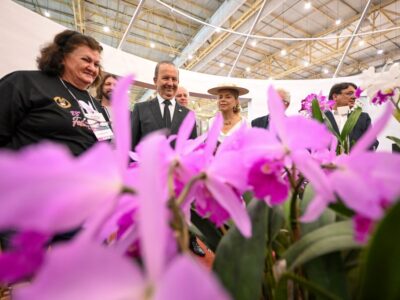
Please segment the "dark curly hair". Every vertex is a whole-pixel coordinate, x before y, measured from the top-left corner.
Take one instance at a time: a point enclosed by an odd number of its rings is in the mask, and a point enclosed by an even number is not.
[[[55,36],[53,42],[47,45],[41,49],[40,54],[36,60],[38,65],[38,69],[52,76],[61,76],[64,72],[64,66],[63,62],[65,55],[71,53],[78,47],[83,45],[88,47],[93,50],[97,51],[101,53],[103,49],[101,45],[93,38],[75,31],[69,30],[65,30]],[[100,79],[100,76],[102,72],[101,67],[99,70],[99,75],[96,79],[92,84],[92,86],[97,85]]]

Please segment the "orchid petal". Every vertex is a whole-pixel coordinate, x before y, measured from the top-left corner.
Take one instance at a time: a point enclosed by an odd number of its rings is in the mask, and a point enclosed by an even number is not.
[[[156,282],[161,276],[166,264],[166,254],[168,226],[167,209],[167,196],[166,181],[168,169],[164,168],[164,163],[162,159],[164,154],[164,149],[167,143],[166,138],[159,133],[155,133],[148,136],[140,145],[140,164],[138,170],[137,187],[140,205],[138,213],[139,231],[141,240],[142,254],[148,277],[151,282]]]
[[[128,164],[129,160],[128,154],[131,146],[130,119],[129,102],[128,91],[130,86],[134,81],[134,75],[130,75],[119,79],[112,94],[112,99],[111,103],[113,115],[113,120],[114,140],[119,162],[120,166],[121,174],[124,174]]]
[[[316,163],[308,152],[302,151],[303,152],[298,152],[292,155],[292,158],[296,166],[301,172],[310,182],[314,188],[316,194],[320,194],[323,199],[326,199],[326,201],[335,201],[335,196],[327,176],[320,166]]]
[[[284,134],[285,122],[285,112],[284,105],[279,95],[273,87],[271,84],[268,89],[268,107],[270,114],[270,125],[271,131],[276,132],[281,138]]]
[[[326,126],[312,119],[308,119],[301,116],[294,116],[290,117],[287,117],[285,121],[285,129],[284,136],[280,136],[284,144],[289,147],[290,150],[309,149],[324,149],[328,147],[331,143],[332,138],[332,134],[327,130]]]
[[[246,184],[248,173],[248,168],[245,167],[241,159],[241,153],[239,152],[229,151],[219,155],[217,155],[210,165],[207,172],[210,175],[214,178],[217,178],[221,181],[228,183],[235,188],[241,192],[244,192],[247,187],[247,182]],[[233,161],[236,164],[232,164]]]
[[[205,180],[205,184],[211,193],[218,202],[229,214],[239,230],[243,236],[247,237],[251,237],[251,224],[249,216],[247,213],[245,205],[238,200],[240,200],[237,195],[233,192],[231,187],[230,187],[225,184],[211,178]]]
[[[186,141],[188,140],[195,125],[195,116],[194,112],[190,111],[187,115],[179,128],[179,131],[177,136],[175,148],[178,153],[182,151]]]
[[[78,227],[102,204],[115,198],[122,188],[122,179],[119,174],[113,151],[108,144],[100,143],[93,147],[78,158],[72,156],[67,149],[59,145],[45,143],[28,147],[19,152],[11,152],[5,151],[0,154],[0,170],[8,176],[2,176],[0,180],[0,189],[2,193],[2,201],[0,201],[0,229],[21,229],[34,230],[46,233],[52,233],[69,230]]]
[[[353,154],[359,153],[368,149],[374,142],[376,138],[379,134],[386,126],[391,117],[393,111],[393,107],[391,104],[387,104],[384,112],[380,118],[374,123],[372,125],[362,136],[353,147],[351,151],[352,155]]]
[[[365,178],[356,175],[352,170],[346,169],[339,172],[335,172],[330,176],[330,180],[340,198],[350,208],[356,211],[366,217],[373,219],[377,219],[381,217],[383,213],[383,210],[378,201],[380,198],[378,192],[368,184]]]
[[[206,142],[206,146],[204,151],[204,155],[207,161],[212,156],[216,148],[219,135],[222,128],[223,122],[222,116],[221,113],[217,113],[217,114],[211,127],[209,131],[208,136]]]
[[[188,256],[180,256],[174,260],[170,267],[165,274],[163,279],[157,287],[153,300],[167,300],[171,299],[178,300],[198,300],[211,299],[226,300],[231,299],[226,292],[225,292],[215,276]]]
[[[314,198],[309,204],[305,212],[300,219],[303,222],[312,222],[316,220],[323,212],[326,208],[328,205],[330,203],[326,201],[326,198],[324,198],[317,194]]]
[[[46,261],[42,268],[40,269],[32,283],[18,287],[13,290],[13,299],[20,300],[28,300],[40,298],[42,300],[68,300],[72,299],[89,300],[141,299],[144,286],[144,282],[141,274],[139,268],[126,258],[113,251],[114,250],[94,243],[75,243],[56,246],[47,254]]]

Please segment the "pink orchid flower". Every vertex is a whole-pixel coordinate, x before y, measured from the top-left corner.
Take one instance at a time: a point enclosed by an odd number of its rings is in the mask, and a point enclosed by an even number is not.
[[[393,109],[390,105],[387,105],[385,112],[372,126],[354,146],[349,155],[341,155],[335,158],[331,164],[334,168],[325,173],[316,162],[311,159],[308,153],[301,153],[296,160],[296,164],[303,174],[309,179],[315,190],[315,197],[310,204],[302,218],[303,221],[312,221],[316,219],[329,204],[336,201],[336,195],[340,197],[344,204],[356,213],[355,224],[356,235],[359,241],[365,241],[365,230],[371,228],[365,220],[375,221],[380,219],[384,215],[385,209],[399,197],[400,193],[400,179],[397,172],[400,168],[400,155],[381,152],[371,152],[367,151],[370,144],[384,127],[390,119]]]
[[[167,256],[169,221],[167,202],[168,195],[162,179],[164,171],[163,156],[163,148],[165,137],[156,133],[147,137],[141,146],[142,151],[140,163],[138,167],[138,185],[137,196],[139,200],[138,219],[141,252],[143,260],[143,270],[135,263],[122,256],[112,247],[106,247],[95,242],[95,239],[85,239],[79,238],[70,244],[55,246],[49,254],[46,261],[31,284],[14,289],[14,296],[16,300],[32,299],[39,295],[43,299],[80,299],[84,300],[105,299],[199,299],[229,299],[215,278],[187,255],[178,255],[170,262]]]

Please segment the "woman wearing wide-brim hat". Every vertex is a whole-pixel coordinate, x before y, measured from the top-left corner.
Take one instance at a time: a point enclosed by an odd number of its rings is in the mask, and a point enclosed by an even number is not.
[[[222,114],[224,122],[223,127],[220,133],[219,138],[219,142],[221,142],[228,136],[238,129],[244,124],[247,124],[247,122],[240,114],[241,109],[239,101],[239,97],[248,93],[249,91],[248,89],[238,86],[234,84],[223,84],[208,90],[208,94],[216,95],[218,100],[218,108]]]

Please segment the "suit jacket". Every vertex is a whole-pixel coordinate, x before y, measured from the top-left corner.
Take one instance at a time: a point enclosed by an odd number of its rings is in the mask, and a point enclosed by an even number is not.
[[[252,127],[256,127],[261,128],[268,129],[269,123],[269,115],[265,115],[267,116],[264,116],[257,118],[253,120],[252,119],[251,125]]]
[[[357,122],[349,136],[350,140],[350,144],[351,146],[360,139],[362,135],[366,132],[371,125],[371,120],[370,116],[366,113],[362,112]],[[333,114],[331,111],[326,111],[325,114],[331,123],[333,128],[336,132],[340,134],[339,129]],[[371,145],[370,150],[374,150],[378,147],[379,143],[378,140],[374,140],[376,141]]]
[[[134,107],[134,109],[131,115],[132,139],[132,150],[134,150],[137,145],[143,137],[152,132],[165,128],[160,109],[159,103],[157,97],[149,101],[137,103]],[[177,133],[182,122],[189,112],[188,109],[180,105],[176,101],[175,109],[173,115],[171,126],[170,134],[175,134]],[[197,136],[196,129],[195,125],[189,138],[196,138]]]

